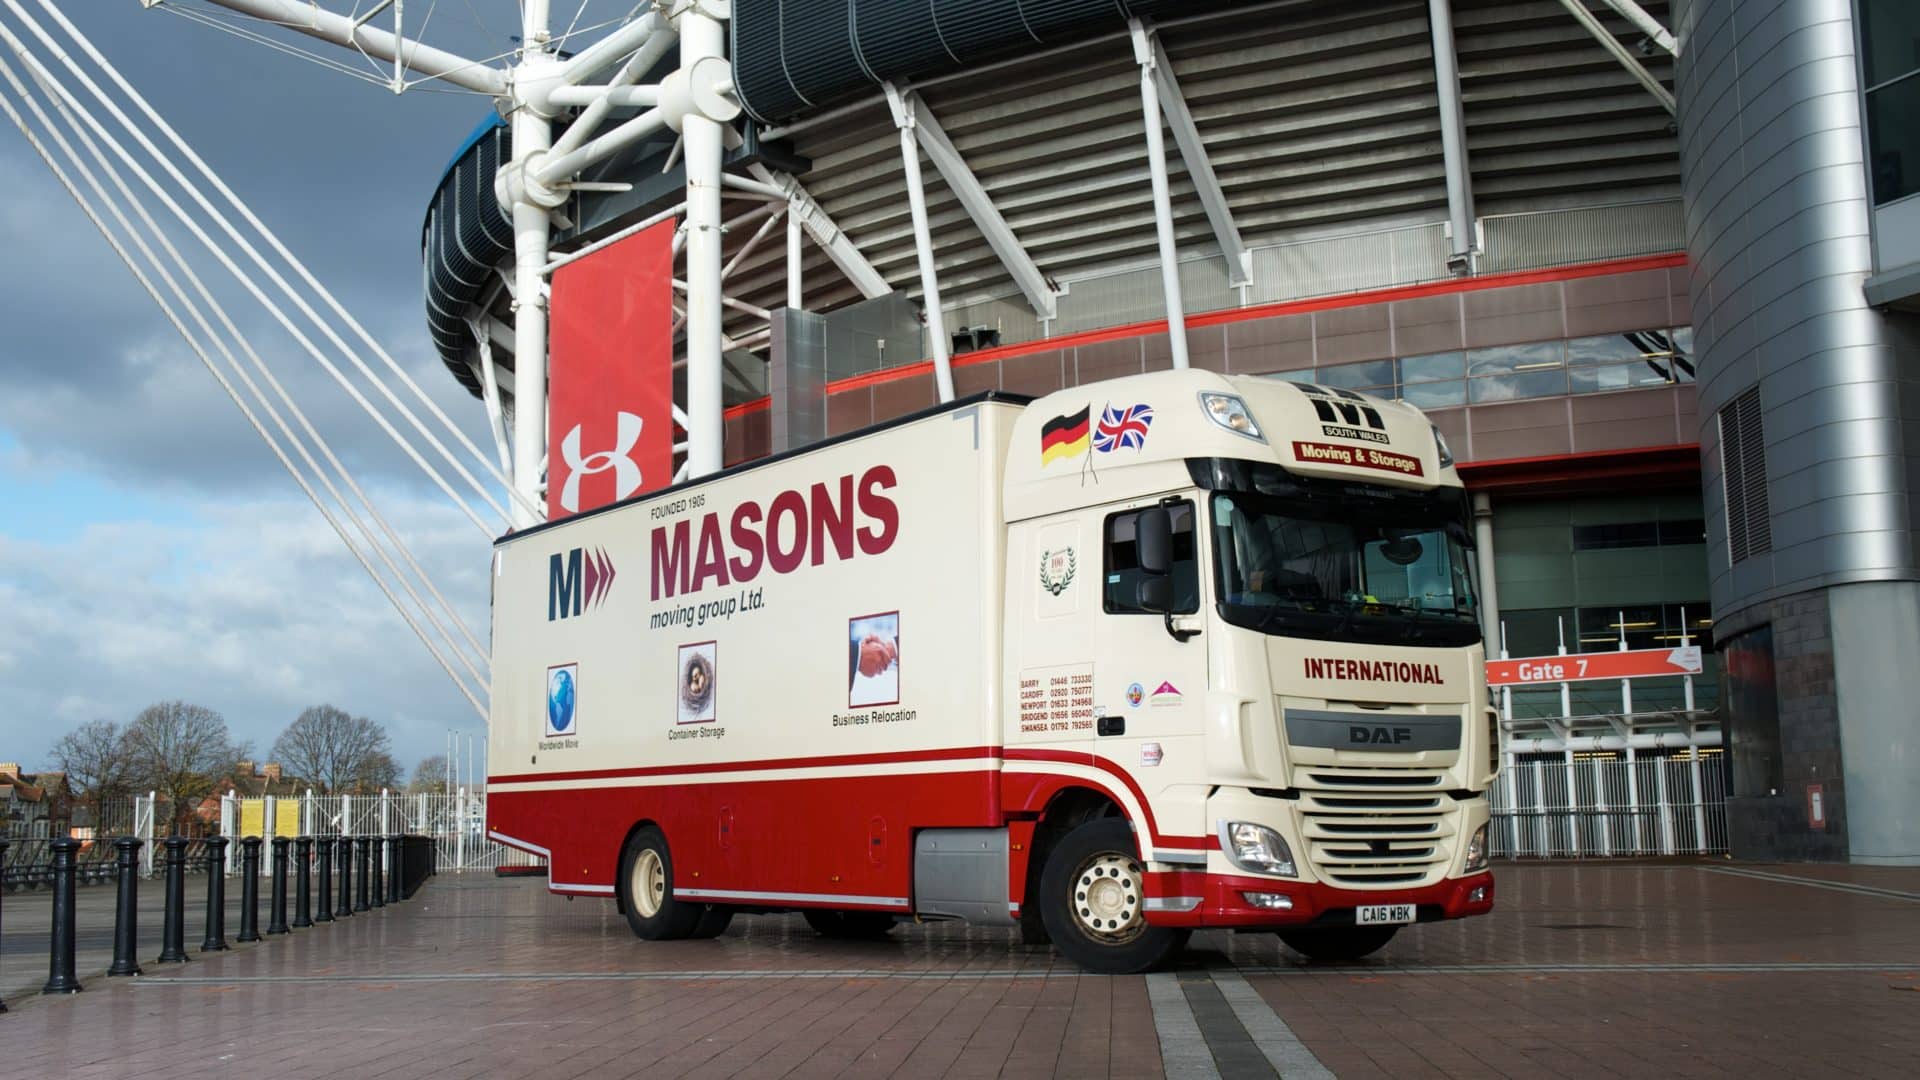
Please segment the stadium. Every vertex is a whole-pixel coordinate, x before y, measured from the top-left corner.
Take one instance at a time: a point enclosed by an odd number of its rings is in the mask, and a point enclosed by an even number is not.
[[[728,46],[741,115],[729,144],[724,267],[724,458],[732,466],[933,405],[946,366],[956,395],[990,389],[1032,394],[1177,362],[1397,397],[1425,408],[1458,454],[1478,517],[1487,637],[1515,657],[1707,642],[1705,677],[1642,684],[1625,719],[1613,685],[1512,691],[1506,707],[1511,760],[1570,763],[1538,778],[1556,801],[1601,808],[1626,801],[1615,780],[1575,773],[1571,761],[1691,760],[1696,805],[1727,779],[1732,849],[1741,854],[1868,858],[1914,848],[1900,781],[1840,744],[1911,741],[1898,678],[1845,670],[1866,653],[1841,647],[1839,610],[1867,617],[1861,638],[1912,632],[1915,609],[1910,422],[1895,357],[1912,349],[1916,206],[1894,134],[1870,123],[1891,114],[1917,58],[1890,44],[1913,15],[1863,0],[1854,24],[1813,3],[1478,0],[1299,2],[738,2],[732,5]],[[491,118],[461,149],[427,208],[423,239],[429,324],[452,377],[511,412],[513,230],[494,188],[512,154],[508,126]],[[687,189],[676,133],[661,129],[582,173],[621,190],[574,194],[553,250],[582,251],[680,206]],[[1807,785],[1822,788],[1832,822],[1810,823]],[[1831,810],[1870,790],[1872,815]],[[1745,742],[1742,770],[1722,770],[1724,748]],[[1732,655],[1731,688],[1720,701],[1719,660]]]
[[[679,0],[595,12],[524,0],[510,51],[478,61],[425,44],[400,1],[335,10],[297,0],[213,0],[162,7],[287,51],[303,35],[361,56],[335,68],[398,92],[421,86],[476,95],[476,119],[420,209],[424,328],[494,443],[454,422],[56,9],[41,5],[144,120],[136,120],[67,53],[8,40],[53,112],[18,83],[33,143],[481,716],[491,695],[489,655],[209,292],[167,276],[182,257],[113,162],[118,159],[412,458],[487,538],[833,441],[983,392],[1022,400],[1119,377],[1188,368],[1300,384],[1323,411],[1368,395],[1423,409],[1470,496],[1477,602],[1506,766],[1492,797],[1503,855],[1729,853],[1738,857],[1914,862],[1920,847],[1909,769],[1920,603],[1913,359],[1920,288],[1920,182],[1909,118],[1920,105],[1920,16],[1899,0]],[[620,559],[579,551],[582,601],[603,602]],[[155,160],[189,209],[116,138],[89,96]],[[147,225],[143,233],[90,170],[89,155]],[[1106,402],[1104,438],[1145,422]],[[379,392],[370,399],[331,358],[336,352]],[[32,39],[53,47],[51,31],[16,11]],[[226,338],[268,379],[257,386]]]

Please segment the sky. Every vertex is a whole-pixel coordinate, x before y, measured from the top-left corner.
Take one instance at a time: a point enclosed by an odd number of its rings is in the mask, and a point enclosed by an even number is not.
[[[47,768],[52,744],[76,724],[103,718],[124,723],[148,703],[179,698],[217,709],[259,760],[302,707],[327,702],[385,724],[404,769],[443,749],[449,728],[479,734],[480,720],[11,123],[0,130],[0,368],[0,760]],[[128,0],[61,7],[482,449],[492,449],[481,405],[452,380],[430,345],[422,312],[419,232],[428,200],[454,150],[492,106],[477,94],[413,91],[400,95]],[[194,261],[201,271],[484,644],[489,540],[415,469],[301,350],[205,258]],[[472,57],[512,49],[518,6],[510,0],[449,0],[407,6],[409,29],[429,11],[428,42]],[[573,4],[555,3],[557,22],[571,19]]]

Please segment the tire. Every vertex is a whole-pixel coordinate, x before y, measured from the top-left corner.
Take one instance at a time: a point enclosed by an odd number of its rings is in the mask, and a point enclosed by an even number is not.
[[[1399,926],[1355,926],[1277,932],[1280,939],[1293,950],[1316,962],[1337,962],[1358,960],[1375,952],[1388,944],[1398,931]]]
[[[693,933],[707,910],[707,905],[678,901],[673,898],[673,870],[671,856],[664,836],[656,826],[646,826],[631,836],[623,849],[617,886],[627,922],[637,936],[646,940],[669,940],[685,938]]]
[[[734,917],[735,908],[710,904],[701,915],[693,930],[687,936],[692,939],[701,940],[716,938],[726,930]]]
[[[1064,956],[1092,973],[1131,974],[1152,970],[1178,953],[1191,935],[1189,930],[1151,926],[1144,920],[1144,870],[1139,861],[1132,830],[1124,819],[1110,816],[1085,822],[1061,838],[1048,854],[1041,877],[1039,902],[1043,924],[1051,940]]]
[[[887,912],[804,909],[802,913],[809,926],[822,936],[840,939],[877,939],[887,936],[896,924],[893,916]]]

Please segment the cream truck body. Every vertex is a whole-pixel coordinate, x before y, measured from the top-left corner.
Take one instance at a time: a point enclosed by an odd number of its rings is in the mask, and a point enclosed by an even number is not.
[[[1194,928],[1277,930],[1314,955],[1356,955],[1403,923],[1483,913],[1493,902],[1483,843],[1496,750],[1472,605],[1465,507],[1445,448],[1418,409],[1335,390],[1189,370],[1075,387],[1031,402],[988,394],[502,539],[495,551],[489,830],[495,840],[546,856],[553,891],[614,897],[642,937],[714,934],[735,911],[802,910],[822,933],[878,933],[903,916],[1019,926],[1094,969],[1137,970],[1164,960]]]

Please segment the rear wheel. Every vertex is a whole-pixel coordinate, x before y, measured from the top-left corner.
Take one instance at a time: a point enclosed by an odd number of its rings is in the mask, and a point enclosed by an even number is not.
[[[873,939],[885,936],[892,930],[895,923],[893,916],[885,912],[806,909],[802,913],[809,926],[821,935],[831,938],[854,939]]]
[[[1090,971],[1113,974],[1137,973],[1154,968],[1176,954],[1188,941],[1190,930],[1149,926],[1144,917],[1145,871],[1138,858],[1132,831],[1124,819],[1109,817],[1085,822],[1061,838],[1048,855],[1041,877],[1039,904],[1046,933],[1066,957]]]
[[[673,866],[665,837],[656,826],[646,826],[631,836],[623,849],[618,887],[627,922],[636,935],[647,940],[668,940],[688,937],[693,934],[707,910],[707,905],[679,901],[673,898]]]
[[[1280,939],[1289,947],[1314,961],[1332,962],[1357,960],[1371,954],[1388,944],[1398,931],[1399,926],[1355,926],[1277,932]]]

